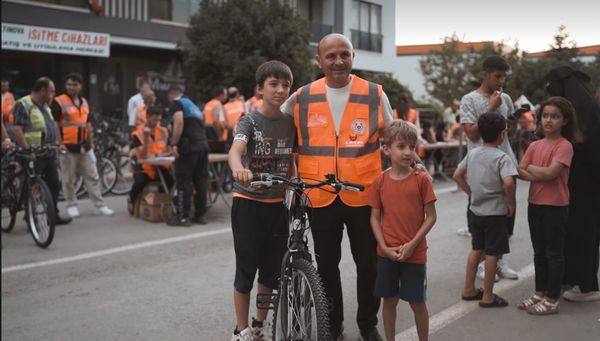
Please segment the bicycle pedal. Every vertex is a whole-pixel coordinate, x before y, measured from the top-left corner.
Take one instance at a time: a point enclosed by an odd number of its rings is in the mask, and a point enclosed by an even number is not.
[[[261,293],[257,294],[256,305],[258,309],[274,309],[278,301],[278,296],[280,296],[276,293],[266,294],[259,294]]]

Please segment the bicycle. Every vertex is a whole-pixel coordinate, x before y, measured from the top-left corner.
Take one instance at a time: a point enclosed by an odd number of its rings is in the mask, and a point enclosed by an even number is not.
[[[306,208],[310,207],[310,202],[305,190],[315,189],[324,190],[336,194],[343,190],[364,191],[364,186],[338,180],[333,174],[326,175],[326,180],[312,183],[307,183],[297,179],[291,179],[270,174],[255,174],[250,186],[262,186],[283,185],[287,188],[286,205],[289,213],[290,235],[288,239],[288,248],[282,260],[278,291],[271,294],[258,294],[257,299],[257,307],[261,309],[273,309],[273,328],[272,332],[273,340],[306,340],[329,341],[331,337],[329,322],[329,307],[321,280],[312,262],[313,257],[309,249],[307,236],[310,224]],[[330,186],[333,190],[324,189],[324,186]]]
[[[13,228],[16,220],[16,216],[19,211],[25,209],[25,220],[35,242],[39,247],[46,248],[51,244],[55,231],[55,206],[52,195],[48,186],[35,169],[35,158],[46,156],[57,148],[55,147],[42,146],[23,149],[17,147],[4,156],[2,160],[2,175],[1,179],[2,191],[2,221],[1,230],[9,233]]]

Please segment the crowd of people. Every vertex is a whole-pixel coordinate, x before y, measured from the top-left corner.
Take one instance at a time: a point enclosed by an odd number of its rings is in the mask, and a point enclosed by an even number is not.
[[[401,95],[394,111],[382,86],[352,74],[355,53],[348,37],[333,33],[320,40],[315,61],[325,76],[301,87],[292,94],[293,74],[289,67],[280,61],[268,61],[257,68],[255,96],[245,102],[236,88],[218,87],[202,110],[176,85],[168,90],[169,107],[167,114],[154,104],[156,97],[147,82],[139,83],[139,92],[129,100],[128,111],[135,179],[128,201],[131,207],[147,183],[156,178],[157,169],[142,162],[151,156],[174,156],[174,178],[168,177],[167,183],[176,185],[175,214],[168,224],[179,226],[207,223],[205,217],[209,151],[229,152],[229,167],[235,181],[231,217],[235,257],[233,295],[236,323],[230,340],[266,340],[271,330],[266,310],[260,308],[249,322],[251,291],[258,272],[258,293],[266,294],[277,288],[280,261],[287,247],[288,221],[283,187],[255,188],[250,185],[254,173],[271,173],[291,178],[322,179],[328,174],[365,186],[364,192],[342,191],[338,194],[315,190],[307,193],[312,206],[309,212],[317,266],[330,305],[329,320],[333,339],[338,340],[344,333],[344,300],[340,274],[341,244],[345,228],[356,268],[357,322],[363,340],[383,340],[377,328],[381,298],[385,339],[394,340],[398,300],[408,302],[414,314],[419,341],[429,339],[429,314],[427,308],[427,235],[437,221],[433,183],[418,154],[418,144],[429,136],[431,127],[423,125],[407,94]],[[492,290],[499,277],[515,279],[519,276],[504,259],[510,252],[509,240],[514,233],[517,178],[530,182],[527,212],[535,266],[535,292],[516,306],[532,315],[556,314],[561,296],[571,301],[600,300],[597,277],[599,225],[598,212],[579,211],[593,227],[576,237],[593,241],[585,244],[590,266],[569,269],[572,246],[579,239],[570,239],[570,166],[582,141],[577,122],[580,113],[566,97],[551,97],[541,104],[535,116],[526,106],[515,110],[510,96],[503,92],[509,65],[502,57],[493,55],[484,59],[481,85],[443,112],[443,130],[447,139],[466,137],[468,152],[455,171],[454,180],[468,196],[466,230],[462,233],[472,238],[461,296],[464,301],[477,301],[481,308],[505,307],[509,303]],[[3,150],[13,141],[24,148],[32,144],[59,144],[60,156],[35,161],[55,195],[59,192],[58,158],[70,217],[79,215],[71,186],[75,174],[82,174],[98,213],[113,214],[97,193],[98,179],[90,147],[94,142],[89,125],[89,105],[81,93],[81,77],[72,73],[65,77],[65,94],[54,97],[54,82],[44,77],[36,81],[31,94],[16,101],[11,118],[4,119],[5,103],[14,103],[3,82]],[[519,130],[528,140],[524,155],[515,155],[508,140]],[[483,278],[483,288],[476,288],[475,276]],[[162,127],[161,120],[166,114],[171,127]],[[383,170],[382,155],[389,160],[389,168]],[[586,149],[591,159],[597,149]],[[592,115],[600,115],[597,102]],[[4,124],[12,126],[10,138]]]

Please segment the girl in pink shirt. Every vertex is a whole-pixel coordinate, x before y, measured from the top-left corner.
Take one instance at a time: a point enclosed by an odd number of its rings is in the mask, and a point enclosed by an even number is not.
[[[576,135],[575,109],[569,101],[561,97],[551,97],[541,104],[538,118],[540,123],[537,133],[542,139],[532,143],[527,150],[518,169],[520,178],[531,182],[529,193],[528,219],[531,239],[534,251],[535,281],[535,294],[519,303],[517,307],[534,315],[544,315],[558,312],[558,300],[560,296],[560,289],[564,268],[564,259],[563,248],[568,216],[569,195],[568,184],[569,170],[573,153],[572,143]]]

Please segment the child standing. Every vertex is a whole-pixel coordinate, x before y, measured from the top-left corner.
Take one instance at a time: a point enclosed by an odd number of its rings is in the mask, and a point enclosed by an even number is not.
[[[371,224],[378,246],[377,276],[374,295],[383,298],[383,306],[382,310],[385,334],[388,341],[395,339],[396,309],[399,299],[409,302],[414,314],[418,336],[421,341],[428,339],[429,319],[426,303],[426,272],[427,244],[425,238],[436,221],[435,196],[429,176],[426,172],[417,172],[411,167],[417,142],[417,132],[415,127],[403,120],[393,120],[383,131],[383,152],[390,158],[391,168],[382,173],[374,182],[368,196],[368,203],[371,208]]]
[[[539,132],[543,139],[533,142],[526,151],[519,167],[519,174],[522,179],[531,181],[529,193],[528,219],[531,239],[534,251],[535,281],[535,293],[530,297],[519,303],[517,307],[534,315],[544,315],[558,312],[558,302],[562,278],[564,270],[564,259],[563,248],[568,216],[569,194],[568,183],[569,169],[573,155],[573,148],[572,143],[576,134],[575,110],[569,101],[561,97],[551,97],[543,103],[540,108],[541,115]]]
[[[479,306],[484,308],[508,306],[508,301],[493,293],[498,260],[503,254],[509,253],[507,219],[514,214],[515,206],[515,186],[513,176],[518,174],[515,164],[507,154],[498,147],[504,142],[507,122],[504,117],[496,113],[485,113],[479,117],[477,123],[480,135],[483,141],[483,145],[470,150],[467,155],[459,164],[454,174],[454,179],[460,188],[470,196],[470,203],[469,210],[472,239],[472,249],[468,256],[465,283],[462,293],[462,300],[479,300]],[[474,284],[478,263],[485,254],[484,286],[483,290],[475,288]]]
[[[264,294],[271,293],[278,285],[277,279],[283,255],[286,249],[288,232],[287,212],[283,202],[285,194],[285,187],[255,188],[249,186],[254,173],[270,173],[287,177],[294,176],[295,170],[292,155],[296,132],[292,116],[281,114],[280,107],[288,97],[293,78],[289,66],[277,61],[270,61],[260,65],[256,72],[256,81],[258,92],[263,97],[263,104],[258,110],[241,117],[238,122],[235,136],[229,154],[229,164],[235,181],[231,216],[236,263],[236,267],[233,296],[237,322],[231,340],[268,340],[272,325],[265,321],[269,310],[259,309],[250,327],[248,321],[251,289],[258,269],[258,293]]]

